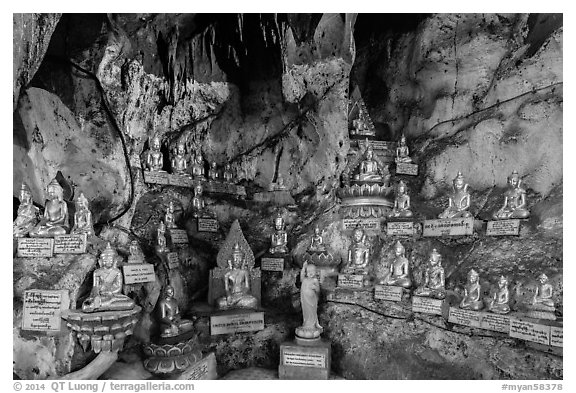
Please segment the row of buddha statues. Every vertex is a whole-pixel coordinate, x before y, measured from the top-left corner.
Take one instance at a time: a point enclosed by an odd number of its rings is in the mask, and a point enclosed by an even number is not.
[[[206,176],[204,165],[204,159],[201,152],[198,148],[193,152],[187,152],[186,144],[183,142],[178,142],[175,148],[171,151],[170,164],[170,170],[172,174],[195,178],[193,179],[198,180],[224,181],[228,183],[235,183],[235,177],[231,165],[227,163],[221,173],[215,161],[211,162]],[[164,162],[164,157],[161,148],[162,141],[159,135],[155,134],[150,138],[149,145],[149,149],[144,152],[143,157],[143,166],[145,170],[153,172],[166,172],[163,170]]]

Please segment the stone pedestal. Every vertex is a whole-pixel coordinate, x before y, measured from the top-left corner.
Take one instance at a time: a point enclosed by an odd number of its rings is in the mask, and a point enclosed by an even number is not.
[[[331,356],[331,347],[330,343],[322,340],[308,340],[304,341],[300,339],[297,343],[285,343],[280,346],[280,364],[278,369],[279,379],[304,380],[327,380],[330,374]]]
[[[202,353],[197,349],[195,349],[195,337],[186,339],[185,334],[174,338],[170,343],[166,340],[162,343],[157,344],[151,343],[143,345],[144,354],[148,357],[144,361],[144,365],[145,369],[154,374],[161,375],[171,375],[181,373],[188,369],[192,368],[195,364],[202,361]],[[187,337],[192,334],[186,334]]]

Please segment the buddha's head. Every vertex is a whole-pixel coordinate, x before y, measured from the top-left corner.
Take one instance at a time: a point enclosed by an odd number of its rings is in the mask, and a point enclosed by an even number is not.
[[[211,167],[214,171],[215,169],[216,171],[217,165],[215,161],[212,161],[211,163]]]
[[[48,198],[51,200],[57,199],[58,200],[62,200],[63,198],[63,189],[55,178],[48,184],[47,189]]]
[[[81,192],[76,201],[76,207],[77,211],[80,210],[87,210],[88,208],[88,201],[87,199],[82,192]]]
[[[502,275],[499,279],[498,282],[498,287],[501,289],[505,288],[508,284],[508,281],[506,277]]]
[[[132,240],[129,249],[129,251],[131,255],[136,255],[140,253],[140,248],[139,244],[137,240]]]
[[[157,231],[159,235],[162,234],[162,235],[164,234],[166,229],[165,225],[163,221],[160,221],[159,225],[158,226]]]
[[[182,156],[185,155],[186,150],[185,145],[183,142],[179,142],[177,145],[177,154]]]
[[[203,189],[202,185],[199,184],[194,188],[195,192],[195,196],[198,197],[202,196],[203,190]]]
[[[116,249],[112,248],[110,243],[107,243],[107,245],[100,255],[99,262],[100,267],[109,268],[107,269],[114,267],[117,254]]]
[[[314,232],[315,236],[319,236],[321,235],[321,231],[318,225],[316,225],[314,229]]]
[[[363,240],[364,236],[364,230],[360,227],[356,227],[354,230],[353,235],[353,239],[355,243],[359,243]]]
[[[280,214],[276,217],[275,222],[275,229],[278,231],[284,230],[285,225],[283,217]]]
[[[30,191],[28,186],[24,183],[22,183],[20,193],[20,200],[21,204],[31,204],[32,202],[32,195]]]
[[[406,146],[406,139],[403,133],[400,140],[400,146]]]
[[[435,249],[433,249],[430,255],[429,261],[432,266],[436,266],[441,264],[441,254]]]
[[[474,283],[478,282],[479,276],[477,272],[473,269],[471,269],[468,274],[468,282],[470,283]]]
[[[234,269],[241,269],[244,261],[244,253],[241,249],[238,243],[235,243],[232,254],[232,265]]]
[[[155,134],[150,141],[150,145],[151,149],[155,151],[159,151],[161,146],[161,141],[160,137],[156,134]]]
[[[406,185],[401,179],[400,182],[398,184],[398,195],[404,195],[406,192]]]
[[[308,264],[306,270],[306,277],[310,278],[314,278],[316,275],[316,266],[312,264]]]
[[[398,256],[402,256],[405,254],[405,250],[404,246],[399,242],[401,241],[397,241],[395,245],[395,255]]]
[[[515,169],[510,176],[508,178],[508,184],[513,188],[519,187],[520,183],[520,178],[518,173]]]
[[[171,215],[174,211],[174,206],[172,201],[171,200],[168,206],[167,210]]]
[[[202,164],[203,162],[203,157],[201,151],[198,151],[196,154],[195,159],[197,164]]]
[[[174,289],[171,285],[167,285],[164,290],[165,297],[168,299],[169,299],[173,298],[174,294]]]
[[[545,284],[548,280],[548,278],[546,274],[543,273],[538,276],[538,280],[541,284]]]
[[[366,152],[366,156],[368,160],[372,160],[373,158],[373,153],[374,155],[372,144],[369,143]]]
[[[464,179],[462,173],[459,171],[457,175],[453,180],[453,185],[455,190],[460,190],[464,188]]]
[[[231,166],[228,162],[225,166],[225,170],[228,172],[232,171],[231,170]]]

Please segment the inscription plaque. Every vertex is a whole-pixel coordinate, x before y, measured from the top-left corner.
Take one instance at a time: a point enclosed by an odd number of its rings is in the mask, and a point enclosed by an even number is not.
[[[218,232],[218,222],[216,219],[202,218],[198,218],[198,223],[197,227],[199,232]]]
[[[387,224],[387,236],[410,236],[414,235],[414,223],[410,221],[408,222],[392,222],[388,221]]]
[[[519,235],[520,221],[521,220],[515,219],[509,220],[488,221],[487,226],[486,235],[491,236]]]
[[[418,166],[417,164],[407,163],[396,163],[396,174],[403,174],[407,175],[416,176],[418,175]]]
[[[449,315],[448,322],[454,323],[466,326],[479,328],[480,326],[481,313],[476,311],[468,310],[461,309],[456,307],[450,307],[449,311]]]
[[[511,316],[486,312],[482,314],[480,324],[480,328],[488,330],[496,331],[509,334],[510,328],[510,317]]]
[[[87,242],[87,234],[73,234],[71,235],[62,235],[54,237],[54,253],[59,254],[80,254],[86,252]]]
[[[456,236],[473,235],[473,226],[474,218],[470,217],[469,218],[449,219],[445,219],[425,220],[423,224],[423,236],[431,237],[448,236]]]
[[[264,257],[261,261],[261,270],[264,271],[271,271],[282,272],[284,269],[284,258],[274,258]]]
[[[402,301],[403,288],[397,286],[379,285],[375,285],[374,298],[379,300],[398,301]]]
[[[53,257],[53,247],[54,239],[50,238],[18,238],[17,253],[17,257]]]
[[[348,274],[339,274],[338,277],[338,287],[346,288],[359,289],[363,288],[363,280],[364,276],[362,275]]]
[[[134,284],[150,282],[154,282],[155,280],[154,265],[150,264],[127,264],[122,266],[124,275],[125,284]]]
[[[195,363],[185,370],[177,379],[180,380],[214,380],[217,378],[216,361],[214,352],[212,352],[204,358]]]
[[[553,326],[551,326],[550,339],[550,345],[552,346],[559,347],[563,347],[563,327]]]
[[[343,230],[352,230],[358,226],[366,230],[370,230],[379,231],[381,230],[381,223],[379,219],[371,218],[373,219],[343,219]]]
[[[215,315],[210,317],[210,329],[211,335],[226,334],[241,332],[259,331],[264,329],[264,312],[250,312],[248,313],[235,314]]]
[[[170,185],[182,187],[191,188],[194,186],[193,180],[190,178],[185,176],[175,175],[171,175],[168,179]]]
[[[284,365],[296,366],[309,367],[324,368],[326,365],[326,356],[322,353],[313,353],[295,352],[287,349],[283,351],[283,355],[282,361]]]
[[[550,345],[550,326],[538,324],[533,322],[521,320],[516,318],[510,318],[510,337],[512,337],[534,342],[546,345]]]
[[[179,257],[177,252],[171,252],[166,255],[168,264],[168,268],[172,270],[178,268],[180,265]]]
[[[25,290],[23,300],[23,307],[22,330],[56,332],[60,331],[61,323],[62,325],[61,310],[68,308],[69,301],[67,291],[63,290]]]
[[[188,241],[188,236],[186,231],[181,229],[170,229],[169,232],[171,240],[173,244],[188,244],[189,240]]]
[[[412,296],[412,312],[418,312],[437,315],[442,315],[442,308],[443,302],[442,300],[425,297],[417,296]]]
[[[146,183],[153,184],[169,185],[170,184],[169,175],[167,172],[164,172],[144,171],[144,180]]]

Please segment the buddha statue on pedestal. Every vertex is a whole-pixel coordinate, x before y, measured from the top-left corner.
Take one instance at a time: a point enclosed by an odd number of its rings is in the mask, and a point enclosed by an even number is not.
[[[398,163],[412,163],[412,160],[409,155],[409,149],[406,143],[406,139],[404,135],[402,135],[399,143],[396,149],[396,155],[395,162]]]
[[[174,206],[172,201],[170,201],[165,214],[165,220],[164,218],[166,228],[169,229],[173,229],[177,228],[175,221],[174,212]]]
[[[174,296],[174,290],[172,286],[169,285],[164,288],[164,296],[158,301],[158,305],[161,336],[162,338],[175,337],[192,330],[193,328],[193,323],[192,321],[181,318],[178,303]]]
[[[387,277],[380,281],[380,284],[392,286],[397,286],[402,287],[408,289],[412,286],[412,281],[410,278],[409,262],[405,255],[405,249],[403,245],[398,241],[397,241],[395,245],[395,258],[390,266],[389,273]]]
[[[69,232],[68,212],[68,208],[66,203],[63,199],[63,189],[55,178],[54,179],[48,184],[47,189],[48,199],[45,206],[44,214],[39,223],[29,233],[31,237],[52,237],[65,234]]]
[[[312,238],[311,243],[308,249],[309,251],[316,252],[324,252],[326,251],[326,247],[323,243],[323,237],[322,237],[320,228],[317,225],[314,230],[314,235]]]
[[[88,206],[88,201],[82,192],[81,192],[76,201],[76,210],[74,214],[74,225],[71,231],[72,234],[86,234],[90,236],[94,235],[94,231],[91,213]]]
[[[194,179],[201,180],[205,180],[204,171],[204,162],[202,154],[200,151],[197,151],[194,157],[194,162],[192,166],[192,174]]]
[[[463,309],[473,310],[476,311],[481,310],[484,306],[483,302],[481,299],[481,287],[479,281],[479,276],[477,272],[473,269],[471,269],[468,274],[467,282],[464,288],[464,297],[460,303],[459,307]]]
[[[359,173],[355,176],[355,180],[362,181],[377,182],[381,182],[384,180],[382,174],[382,170],[377,160],[374,159],[374,154],[372,145],[366,140],[367,146],[364,160],[360,162]]]
[[[173,156],[171,160],[171,170],[173,174],[187,176],[187,170],[188,166],[187,161],[188,157],[186,155],[186,148],[184,142],[179,142],[176,147],[176,152]]]
[[[218,309],[226,309],[239,308],[254,309],[258,307],[258,299],[250,293],[250,273],[245,264],[244,253],[241,249],[238,243],[236,243],[232,253],[232,260],[228,260],[228,268],[224,276],[225,291],[226,295],[220,298],[216,299],[216,304]]]
[[[449,205],[438,217],[442,219],[451,218],[465,218],[472,217],[472,215],[468,210],[470,206],[470,195],[467,191],[468,184],[464,184],[464,179],[461,172],[459,172],[453,182],[453,186],[454,192],[449,197]]]
[[[370,257],[370,248],[368,243],[367,245],[366,235],[363,229],[359,227],[355,227],[353,234],[352,243],[348,251],[347,263],[343,270],[343,273],[350,274],[361,274],[363,275],[368,274],[368,270]]]
[[[316,266],[304,261],[300,274],[301,285],[300,292],[300,296],[303,318],[303,322],[301,326],[296,328],[295,331],[296,336],[301,338],[308,339],[319,338],[324,328],[319,324],[317,312],[318,303],[320,292],[320,284],[316,274]]]
[[[149,141],[149,149],[145,152],[144,157],[144,164],[145,170],[152,171],[163,172],[162,168],[163,166],[163,155],[161,151],[161,139],[159,135],[155,134]]]
[[[215,181],[219,180],[219,175],[216,162],[214,161],[212,161],[208,172],[208,176],[209,180]]]
[[[275,232],[271,236],[271,246],[269,250],[269,254],[284,254],[288,253],[287,243],[288,241],[287,237],[287,233],[285,229],[285,223],[283,217],[279,214],[275,220]]]
[[[398,218],[409,218],[414,215],[410,209],[410,197],[407,192],[406,184],[401,180],[398,184],[396,197],[394,203],[394,205],[389,217]]]
[[[22,183],[20,194],[20,204],[17,211],[17,217],[13,224],[13,237],[16,238],[26,236],[35,226],[38,222],[39,209],[33,205],[32,195],[28,187],[25,183]]]
[[[508,188],[504,194],[504,205],[493,215],[493,219],[497,220],[506,219],[524,219],[529,217],[530,213],[526,208],[526,191],[521,186],[521,180],[517,171],[514,171],[508,178]]]
[[[223,174],[223,178],[225,182],[229,183],[233,183],[233,173],[231,167],[231,166],[228,162],[225,166]]]
[[[93,287],[89,297],[82,303],[82,311],[87,313],[94,312],[130,310],[134,308],[135,304],[133,300],[121,293],[123,280],[121,271],[116,266],[116,261],[117,253],[108,242],[105,249],[101,254],[99,260],[99,267],[94,271],[93,278]]]
[[[368,122],[366,118],[367,114],[362,105],[358,105],[359,113],[357,119],[352,121],[353,128],[350,132],[351,135],[375,137],[375,131],[369,127]]]
[[[485,302],[488,311],[499,314],[506,314],[510,312],[509,300],[509,296],[508,281],[505,276],[501,276],[498,282],[498,287],[492,298]]]
[[[432,297],[438,299],[444,299],[446,295],[445,286],[445,273],[443,268],[441,265],[441,254],[438,253],[436,249],[433,249],[430,255],[429,262],[424,273],[424,281],[422,285],[415,290],[414,294],[418,296]]]

